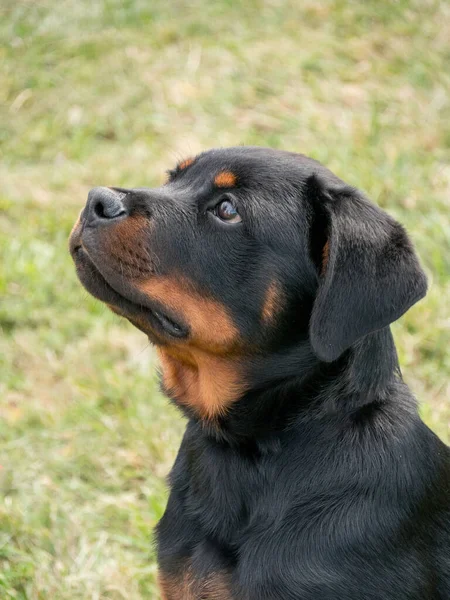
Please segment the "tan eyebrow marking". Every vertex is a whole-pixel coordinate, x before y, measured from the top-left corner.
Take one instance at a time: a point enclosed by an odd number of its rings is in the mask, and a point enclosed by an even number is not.
[[[182,160],[178,165],[178,169],[183,170],[192,165],[195,159],[193,157],[189,157],[189,158]]]
[[[237,179],[236,175],[230,171],[222,171],[215,176],[214,183],[217,187],[233,187],[236,185]]]

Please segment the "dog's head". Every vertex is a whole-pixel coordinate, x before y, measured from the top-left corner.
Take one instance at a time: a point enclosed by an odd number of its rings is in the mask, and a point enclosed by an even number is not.
[[[163,383],[169,395],[207,419],[221,414],[252,385],[245,373],[246,360],[309,341],[318,359],[331,363],[363,337],[392,323],[426,293],[426,280],[402,226],[317,162],[301,155],[259,148],[242,147],[212,150],[180,163],[169,175],[168,183],[157,189],[94,188],[72,232],[69,246],[81,281],[88,291],[147,334],[157,347],[161,359]]]

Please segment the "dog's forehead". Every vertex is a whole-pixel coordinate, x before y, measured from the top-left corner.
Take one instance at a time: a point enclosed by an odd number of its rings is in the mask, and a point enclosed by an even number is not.
[[[320,175],[321,179],[333,185],[344,184],[342,180],[316,160],[302,154],[267,148],[248,146],[213,149],[179,162],[176,169],[172,172],[175,176],[173,180],[198,191],[208,193],[212,187],[221,188],[247,190],[253,192],[257,190],[261,191],[261,199],[288,198],[295,195],[298,201],[302,196],[309,178],[314,175]]]
[[[293,237],[297,242],[299,235],[306,239],[313,212],[309,181],[312,176],[320,175],[321,180],[333,185],[344,184],[341,180],[319,162],[302,154],[273,149],[249,146],[213,149],[181,160],[171,173],[167,193],[181,205],[191,207],[198,202],[203,207],[205,202],[221,197],[217,194],[222,191],[233,194],[236,199],[247,230],[262,241],[266,241],[272,244],[292,244]]]
[[[302,191],[308,178],[315,172],[326,169],[314,160],[302,155],[278,150],[256,147],[234,147],[221,149],[212,149],[198,155],[186,158],[179,162],[175,169],[169,172],[169,184],[190,202],[195,198],[203,199],[209,196],[212,191],[221,189],[236,192],[239,196],[240,201],[256,210],[260,207],[277,205],[282,213],[292,214],[297,211],[303,196]]]
[[[214,174],[230,169],[237,177],[254,179],[277,175],[286,175],[290,173],[298,175],[312,173],[320,164],[302,155],[272,149],[256,147],[234,147],[222,149],[213,149],[199,155],[191,162],[192,166],[196,165]]]
[[[183,172],[183,178],[191,179],[199,177],[217,179],[216,184],[220,187],[231,187],[235,184],[260,180],[276,182],[277,178],[292,177],[299,179],[305,178],[317,169],[323,168],[319,163],[303,155],[265,148],[255,147],[231,147],[233,148],[215,149],[209,150],[196,156],[189,156],[178,162],[177,167],[170,172],[172,179],[176,179],[179,174]]]

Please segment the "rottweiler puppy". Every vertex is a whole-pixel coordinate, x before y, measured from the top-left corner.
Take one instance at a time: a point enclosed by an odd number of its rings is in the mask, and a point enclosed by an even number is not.
[[[420,419],[414,398],[403,381],[389,325],[426,294],[427,282],[404,227],[316,161],[301,155],[250,146],[212,150],[183,161],[170,173],[167,183],[156,189],[94,188],[71,234],[70,247],[80,281],[88,291],[145,333],[158,349],[163,390],[187,416],[187,427],[170,478],[170,498],[156,532],[161,597],[166,600],[450,600],[450,451]]]

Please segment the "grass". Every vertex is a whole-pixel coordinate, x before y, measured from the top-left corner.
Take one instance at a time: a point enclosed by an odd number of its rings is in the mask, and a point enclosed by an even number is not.
[[[172,464],[183,423],[156,389],[153,352],[142,335],[113,316],[79,287],[67,250],[67,236],[91,186],[102,184],[134,187],[157,185],[177,159],[215,145],[258,144],[304,152],[324,162],[350,183],[360,187],[408,227],[432,283],[428,296],[393,327],[405,377],[420,400],[425,420],[445,441],[450,441],[449,375],[450,371],[450,224],[449,217],[450,165],[449,3],[430,0],[398,0],[394,2],[326,0],[221,0],[216,2],[172,0],[60,0],[3,0],[0,10],[0,153],[0,491],[0,597],[5,599],[56,600],[136,600],[157,598],[151,530],[163,512],[166,499],[164,477]]]

